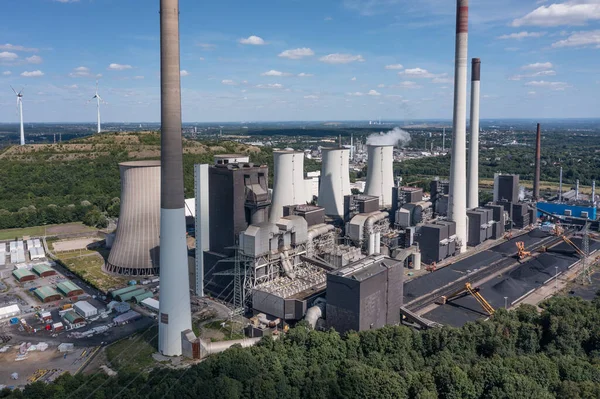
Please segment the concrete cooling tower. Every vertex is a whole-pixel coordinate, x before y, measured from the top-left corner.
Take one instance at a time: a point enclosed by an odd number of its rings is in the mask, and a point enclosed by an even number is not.
[[[280,151],[274,151],[274,176],[272,202],[270,212],[270,221],[275,224],[283,215],[283,207],[289,205],[297,205],[306,203],[306,196],[305,194],[306,184],[304,180],[304,153],[285,150]]]
[[[121,203],[119,219],[115,239],[108,260],[104,268],[107,273],[120,275],[135,276],[158,275],[159,271],[160,196],[161,170],[161,161],[134,161],[119,164],[121,180]]]
[[[392,187],[394,186],[393,171],[393,145],[380,146],[368,145],[368,164],[367,179],[365,189],[365,194],[378,197],[380,198],[380,207],[384,208],[392,205]]]
[[[344,213],[344,196],[351,194],[349,174],[349,149],[341,148],[332,148],[330,149],[322,149],[322,166],[318,200],[318,204],[325,208],[326,215],[334,217],[343,217]]]

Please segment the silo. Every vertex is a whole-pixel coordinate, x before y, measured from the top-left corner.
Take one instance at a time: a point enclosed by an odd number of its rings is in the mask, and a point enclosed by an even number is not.
[[[161,161],[133,161],[119,164],[121,179],[121,202],[119,219],[116,234],[109,257],[104,269],[107,273],[120,275],[135,276],[157,275],[159,271],[160,196],[161,170]]]
[[[368,145],[368,163],[367,180],[365,190],[365,194],[380,198],[380,208],[390,207],[392,203],[392,187],[394,186],[393,171],[393,145],[378,146]]]
[[[334,217],[343,217],[344,211],[344,196],[351,194],[349,174],[349,149],[341,148],[322,149],[322,165],[321,178],[319,190],[318,204],[325,208],[326,215]]]
[[[270,214],[270,221],[275,224],[283,215],[283,207],[289,205],[294,205],[305,204],[306,197],[305,193],[306,185],[304,181],[304,153],[290,150],[283,150],[279,151],[274,151],[274,170],[273,193]]]

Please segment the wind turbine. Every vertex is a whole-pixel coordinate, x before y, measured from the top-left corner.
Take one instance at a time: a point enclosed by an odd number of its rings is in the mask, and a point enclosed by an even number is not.
[[[88,103],[93,100],[96,99],[97,105],[97,133],[101,133],[101,128],[100,107],[100,102],[107,104],[100,96],[98,92],[98,81],[96,81],[96,88],[95,95],[86,103]]]
[[[23,109],[22,104],[23,92],[24,88],[23,88],[17,93],[15,89],[11,86],[11,88],[17,97],[16,102],[17,100],[17,111],[20,115],[20,145],[25,145],[24,129],[23,118]]]

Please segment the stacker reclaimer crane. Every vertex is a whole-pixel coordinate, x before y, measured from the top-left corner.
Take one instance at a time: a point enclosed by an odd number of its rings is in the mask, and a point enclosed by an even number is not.
[[[482,307],[488,315],[492,316],[495,312],[495,310],[485,299],[480,293],[478,288],[473,288],[471,283],[467,282],[463,288],[453,293],[448,296],[441,296],[441,303],[445,304],[454,299],[468,295],[473,296]]]
[[[520,241],[516,243],[516,244],[518,251],[517,256],[519,260],[522,260],[528,256],[530,256],[532,255],[530,251],[526,251],[525,248],[525,243],[522,241]]]

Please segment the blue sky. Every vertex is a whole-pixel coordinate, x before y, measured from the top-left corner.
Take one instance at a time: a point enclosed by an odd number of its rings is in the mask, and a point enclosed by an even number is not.
[[[228,0],[214,1],[180,0],[183,121],[241,121],[452,118],[455,1],[450,0]],[[94,122],[95,105],[86,101],[94,95],[95,79],[99,79],[101,97],[108,103],[101,108],[104,121],[160,121],[159,93],[159,0],[10,0],[3,4],[3,22],[0,26],[0,122],[16,122],[15,99],[9,85],[24,87],[24,120],[32,122]],[[600,82],[600,0],[472,0],[470,6],[469,56],[482,58],[482,118],[598,117]]]

